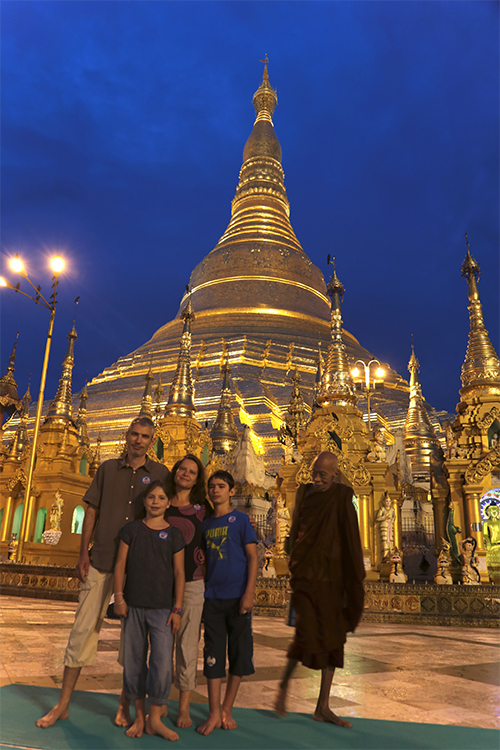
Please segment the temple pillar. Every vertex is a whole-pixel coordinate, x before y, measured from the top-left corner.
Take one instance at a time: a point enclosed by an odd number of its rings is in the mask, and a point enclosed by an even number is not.
[[[464,536],[472,536],[476,541],[476,551],[479,561],[478,568],[480,575],[481,583],[485,584],[489,584],[489,576],[487,567],[486,552],[483,539],[482,530],[482,521],[479,502],[483,489],[481,485],[464,485],[466,513],[468,522],[463,532],[468,531]]]
[[[442,543],[441,539],[447,539],[446,531],[447,509],[446,503],[448,494],[448,489],[445,487],[434,487],[432,490],[435,537],[435,543],[436,553],[440,548]]]
[[[448,478],[448,482],[450,489],[450,509],[453,508],[454,514],[454,525],[462,530],[462,535],[464,538],[468,536],[468,522],[467,510],[465,506],[463,490],[465,472],[469,464],[467,459],[456,458],[447,460],[445,464],[449,474]]]
[[[353,486],[353,489],[358,499],[359,517],[359,525],[365,570],[367,580],[379,580],[379,574],[373,569],[374,559],[373,536],[374,518],[372,498],[372,493],[370,488],[365,486]]]
[[[300,465],[297,463],[291,463],[289,464],[282,464],[279,474],[283,479],[280,489],[281,495],[287,509],[289,510],[290,518],[292,518],[295,505],[295,497],[298,488],[296,484],[296,476]]]
[[[10,523],[12,511],[13,499],[12,495],[9,495],[5,508],[3,516],[0,537],[1,542],[8,541],[7,537],[9,528],[10,528]]]

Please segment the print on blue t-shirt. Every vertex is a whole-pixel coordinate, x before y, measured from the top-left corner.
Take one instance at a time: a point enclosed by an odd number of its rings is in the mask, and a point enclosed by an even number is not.
[[[202,529],[207,568],[207,575],[205,589],[205,598],[225,599],[240,598],[245,592],[248,576],[248,565],[245,545],[257,542],[256,536],[247,514],[232,509],[229,513],[218,518],[210,516],[204,520]]]

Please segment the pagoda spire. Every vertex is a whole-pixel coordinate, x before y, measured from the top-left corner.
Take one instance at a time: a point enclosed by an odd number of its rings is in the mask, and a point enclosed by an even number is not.
[[[78,431],[78,437],[79,441],[82,445],[89,446],[90,442],[88,431],[86,418],[87,410],[87,404],[88,396],[87,385],[86,382],[80,394],[80,400],[78,414],[76,424]]]
[[[286,424],[296,446],[298,447],[298,435],[306,426],[308,421],[305,406],[300,387],[301,377],[298,370],[296,366],[292,378],[292,391],[289,405],[288,406],[288,414],[286,417]]]
[[[332,340],[330,345],[317,399],[318,405],[322,407],[329,406],[337,403],[356,402],[355,392],[345,345],[343,341],[342,328],[341,302],[344,292],[344,287],[336,275],[335,258],[328,257],[328,263],[333,265],[332,277],[327,287],[327,292],[331,299],[331,332]]]
[[[217,415],[212,427],[210,434],[212,441],[214,451],[219,454],[226,453],[230,451],[238,441],[238,432],[234,420],[231,407],[231,397],[230,376],[231,370],[227,355],[222,368],[223,381],[220,398],[220,402]]]
[[[161,375],[159,374],[158,378],[158,382],[156,387],[154,391],[155,405],[155,411],[154,409],[155,417],[155,423],[159,420],[161,413],[161,403],[163,396],[164,390],[162,386]]]
[[[19,423],[15,434],[14,439],[9,451],[9,459],[18,459],[25,449],[30,443],[28,433],[29,406],[31,399],[29,384],[27,390],[23,397]]]
[[[170,386],[168,401],[165,410],[165,415],[191,416],[195,413],[194,396],[194,389],[191,374],[191,321],[195,319],[191,298],[189,295],[188,302],[181,315],[181,317],[184,321],[183,331],[180,342],[180,348],[176,371]]]
[[[424,475],[429,476],[430,468],[430,455],[439,452],[439,443],[424,404],[419,376],[420,364],[415,354],[413,342],[412,351],[408,366],[410,374],[410,393],[408,410],[403,430],[403,440],[406,453],[411,462],[412,471],[413,475]]]
[[[321,342],[319,342],[318,347],[318,351],[317,366],[314,385],[313,388],[313,396],[312,413],[319,407],[317,399],[321,386],[321,382],[323,374],[323,358],[321,348]]]
[[[62,367],[62,374],[59,383],[58,389],[54,398],[50,405],[45,422],[54,419],[68,421],[72,421],[72,372],[74,364],[74,343],[77,338],[74,320],[72,327],[67,336],[68,342],[68,346]]]
[[[10,417],[13,413],[21,408],[22,401],[19,397],[17,390],[17,383],[14,376],[17,342],[19,335],[18,331],[9,360],[6,373],[0,379],[0,433],[2,426],[5,413]]]
[[[139,415],[147,417],[152,418],[152,407],[153,403],[152,390],[152,383],[154,379],[152,371],[152,366],[151,363],[149,369],[145,377],[145,387],[143,393]]]
[[[471,254],[467,234],[466,235],[467,254],[462,267],[462,276],[467,278],[469,303],[470,329],[467,349],[461,373],[462,387],[460,391],[461,396],[478,396],[483,395],[500,396],[500,360],[489,338],[484,322],[481,302],[479,296],[477,284],[480,274],[480,267]]]

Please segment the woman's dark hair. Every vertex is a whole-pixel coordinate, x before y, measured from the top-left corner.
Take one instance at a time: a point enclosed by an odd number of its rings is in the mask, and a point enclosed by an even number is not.
[[[188,460],[192,461],[197,465],[198,473],[196,481],[190,492],[190,500],[191,504],[196,504],[205,505],[207,510],[211,507],[206,501],[205,474],[205,470],[203,465],[199,458],[194,455],[189,453],[175,463],[169,476],[166,483],[168,498],[174,497],[176,493],[175,476],[178,469],[184,460]]]
[[[166,481],[159,480],[155,480],[148,486],[143,496],[143,507],[141,512],[139,513],[138,518],[146,518],[146,509],[144,503],[144,501],[151,492],[153,490],[158,487],[160,487],[168,498],[168,486]],[[167,508],[164,515],[165,519],[167,518],[168,508]]]

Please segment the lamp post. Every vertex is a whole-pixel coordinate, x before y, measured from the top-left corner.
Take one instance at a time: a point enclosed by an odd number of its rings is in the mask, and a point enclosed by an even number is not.
[[[54,322],[56,306],[57,288],[60,274],[64,267],[64,261],[61,255],[55,255],[49,263],[53,272],[52,294],[48,300],[42,295],[40,286],[35,286],[29,278],[22,262],[17,255],[10,262],[11,269],[24,277],[35,291],[35,297],[20,290],[20,282],[15,286],[5,279],[0,277],[0,286],[12,289],[16,292],[19,292],[50,311],[50,320],[46,343],[33,435],[25,493],[17,553],[17,562],[22,561],[22,554],[25,541],[28,541],[30,531],[33,507],[31,492],[32,480],[36,456],[36,448],[43,404],[44,393]]]
[[[368,427],[371,431],[370,395],[371,397],[370,383],[372,382],[375,387],[375,382],[382,382],[386,374],[378,359],[373,359],[366,363],[360,359],[355,362],[355,365],[361,365],[364,369],[364,375],[367,400],[367,405]],[[375,372],[375,377],[370,380],[370,367],[374,364],[378,364],[378,368]],[[354,367],[351,371],[351,375],[355,378],[359,378],[361,374],[358,367]]]

